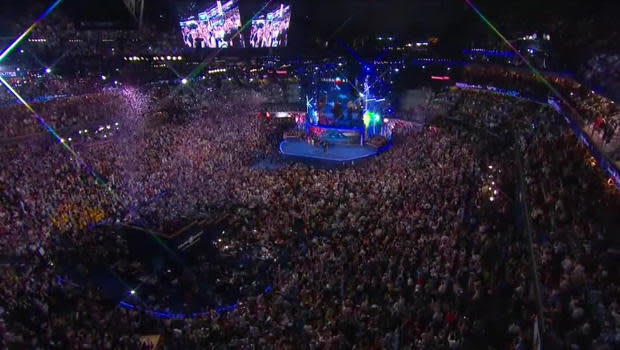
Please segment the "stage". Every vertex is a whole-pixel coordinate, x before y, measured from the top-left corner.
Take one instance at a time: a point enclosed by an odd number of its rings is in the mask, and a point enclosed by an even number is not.
[[[326,161],[345,162],[362,159],[379,154],[391,147],[391,142],[380,148],[376,148],[369,146],[361,146],[358,144],[330,144],[326,152],[318,145],[311,145],[304,140],[294,139],[288,139],[281,142],[280,147],[280,151],[283,155],[287,156],[322,160]]]

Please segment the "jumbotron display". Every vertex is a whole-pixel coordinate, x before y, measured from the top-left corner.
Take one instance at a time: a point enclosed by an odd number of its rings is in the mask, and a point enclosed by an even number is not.
[[[186,46],[192,48],[226,48],[236,47],[244,48],[245,44],[240,30],[242,26],[240,13],[237,0],[230,0],[226,2],[218,1],[207,10],[180,22],[183,40]]]
[[[277,3],[267,7],[265,11],[255,19],[252,22],[250,38],[250,46],[255,48],[278,47],[287,47],[288,33],[291,16],[291,6],[281,3]]]

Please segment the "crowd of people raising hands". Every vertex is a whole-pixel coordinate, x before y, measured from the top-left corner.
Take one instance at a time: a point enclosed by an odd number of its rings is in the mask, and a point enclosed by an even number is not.
[[[294,337],[303,337],[307,347],[364,347],[399,343],[409,346],[455,346],[480,341],[487,330],[488,317],[482,310],[486,288],[498,287],[482,273],[488,262],[481,258],[479,250],[491,249],[490,234],[500,240],[514,240],[516,235],[494,233],[467,234],[487,230],[467,220],[468,200],[477,201],[476,189],[472,187],[481,168],[467,139],[461,139],[445,131],[424,131],[415,136],[403,133],[401,146],[363,167],[340,170],[321,170],[291,164],[275,173],[250,169],[248,162],[256,155],[274,148],[264,142],[264,122],[253,118],[261,100],[255,93],[241,92],[236,97],[217,97],[217,105],[203,107],[201,116],[185,124],[151,127],[106,144],[88,145],[78,153],[105,178],[121,198],[139,202],[163,187],[172,194],[132,215],[162,219],[191,214],[200,203],[234,202],[260,208],[253,219],[254,227],[239,227],[240,235],[290,251],[291,262],[275,276],[274,293],[250,301],[228,314],[182,324],[180,337],[163,323],[152,320],[140,324],[145,315],[133,314],[112,318],[117,309],[106,309],[97,303],[96,291],[91,300],[55,279],[46,255],[33,254],[47,265],[37,272],[10,275],[6,280],[21,278],[6,300],[13,300],[22,289],[37,291],[30,306],[8,304],[6,308],[11,327],[6,338],[13,344],[38,341],[38,346],[45,344],[116,344],[133,339],[117,335],[124,331],[133,336],[151,325],[167,335],[169,348],[190,348],[215,342],[246,347],[251,343],[287,348],[294,347]],[[60,149],[51,153],[28,151],[19,145],[3,182],[13,184],[15,200],[9,210],[15,218],[23,216],[21,228],[7,220],[5,240],[25,244],[25,255],[32,255],[28,247],[41,232],[41,218],[55,214],[47,204],[70,200],[77,210],[68,216],[75,218],[82,207],[96,206],[112,218],[122,210],[105,189],[82,177]],[[12,331],[41,320],[12,318],[23,307],[37,308],[44,305],[54,320],[38,325],[45,330],[32,335]],[[108,250],[94,247],[85,236],[74,232],[69,225],[65,233],[94,257]],[[31,152],[42,155],[44,166],[17,169],[21,162],[34,162]],[[75,319],[66,306],[90,308],[81,319]],[[100,324],[93,330],[110,327],[107,335],[85,330],[92,321]],[[49,252],[57,250],[51,238],[43,249]],[[72,302],[58,305],[55,292]],[[36,187],[30,182],[46,180],[56,182]],[[495,342],[508,341],[497,329]],[[291,229],[300,219],[304,223],[297,233]],[[64,335],[58,333],[60,323],[69,329]],[[58,172],[54,176],[38,177],[47,171]],[[54,237],[51,219],[46,233]],[[498,225],[491,216],[486,226]],[[386,251],[399,251],[399,255],[388,255]],[[51,277],[51,286],[43,282]]]
[[[270,137],[279,122],[255,118],[270,95],[242,88],[204,89],[192,84],[181,88],[161,86],[133,90],[126,94],[100,94],[120,115],[107,114],[124,127],[105,142],[73,143],[75,154],[67,153],[60,145],[38,140],[12,144],[2,149],[3,166],[0,172],[0,244],[3,248],[0,313],[1,342],[9,348],[136,348],[141,334],[162,334],[164,349],[221,348],[372,348],[527,348],[531,343],[537,307],[526,237],[515,223],[517,175],[515,153],[524,155],[523,164],[541,289],[547,342],[561,347],[602,348],[619,345],[616,297],[613,232],[617,226],[612,217],[619,198],[571,135],[554,120],[558,117],[549,107],[488,93],[449,90],[434,97],[445,105],[446,117],[420,130],[393,130],[394,146],[386,153],[353,167],[319,168],[293,162],[269,171],[251,166],[257,158],[274,153],[278,140]],[[273,281],[271,292],[241,300],[237,309],[200,318],[164,320],[136,310],[121,309],[93,285],[76,286],[60,267],[63,256],[131,264],[123,238],[83,228],[102,218],[111,222],[147,222],[159,230],[180,217],[193,217],[206,206],[233,203],[241,208],[230,213],[239,224],[233,227],[241,244],[263,246],[274,252],[286,251],[290,258],[266,277]],[[53,111],[74,102],[43,102],[39,109]],[[78,108],[57,113],[76,119],[90,112]]]
[[[122,90],[110,90],[102,92],[56,99],[42,103],[32,103],[33,107],[46,123],[54,129],[75,129],[79,127],[90,128],[97,122],[102,121],[119,120],[131,107]],[[29,110],[19,104],[3,108],[4,123],[0,127],[0,137],[7,139],[38,134],[45,132],[40,123]]]

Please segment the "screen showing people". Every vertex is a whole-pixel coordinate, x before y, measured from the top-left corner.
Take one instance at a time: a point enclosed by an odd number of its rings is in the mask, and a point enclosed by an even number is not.
[[[289,25],[291,16],[291,6],[279,3],[272,6],[268,7],[266,11],[258,17],[252,21],[250,40],[250,46],[255,48],[276,47],[283,47],[287,46]]]
[[[230,0],[228,1],[218,1],[210,8],[205,11],[180,22],[183,39],[186,46],[192,48],[218,48],[245,47],[244,41],[240,31],[242,26],[239,8],[236,0]]]

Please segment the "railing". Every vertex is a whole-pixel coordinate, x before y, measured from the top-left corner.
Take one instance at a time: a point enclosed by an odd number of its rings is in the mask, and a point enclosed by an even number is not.
[[[574,117],[563,111],[560,103],[550,97],[545,101],[540,99],[524,97],[519,92],[497,88],[496,87],[457,83],[456,88],[484,91],[527,100],[533,102],[550,106],[560,115],[569,128],[577,138],[582,145],[586,148],[592,157],[596,160],[597,164],[610,178],[615,184],[620,191],[620,171],[613,162],[610,161],[580,125],[578,121]]]
[[[532,326],[538,329],[534,329],[534,334],[539,334],[539,340],[541,336],[544,336],[545,328],[541,290],[537,264],[534,248],[532,227],[530,217],[527,196],[527,189],[525,185],[524,173],[522,161],[522,151],[519,147],[515,147],[515,159],[518,169],[518,177],[519,181],[518,186],[518,204],[521,208],[521,212],[524,225],[523,233],[527,238],[530,263],[530,270],[533,280],[537,306],[537,322]],[[533,337],[533,348],[536,349],[541,348],[541,343],[536,344],[536,337]]]

